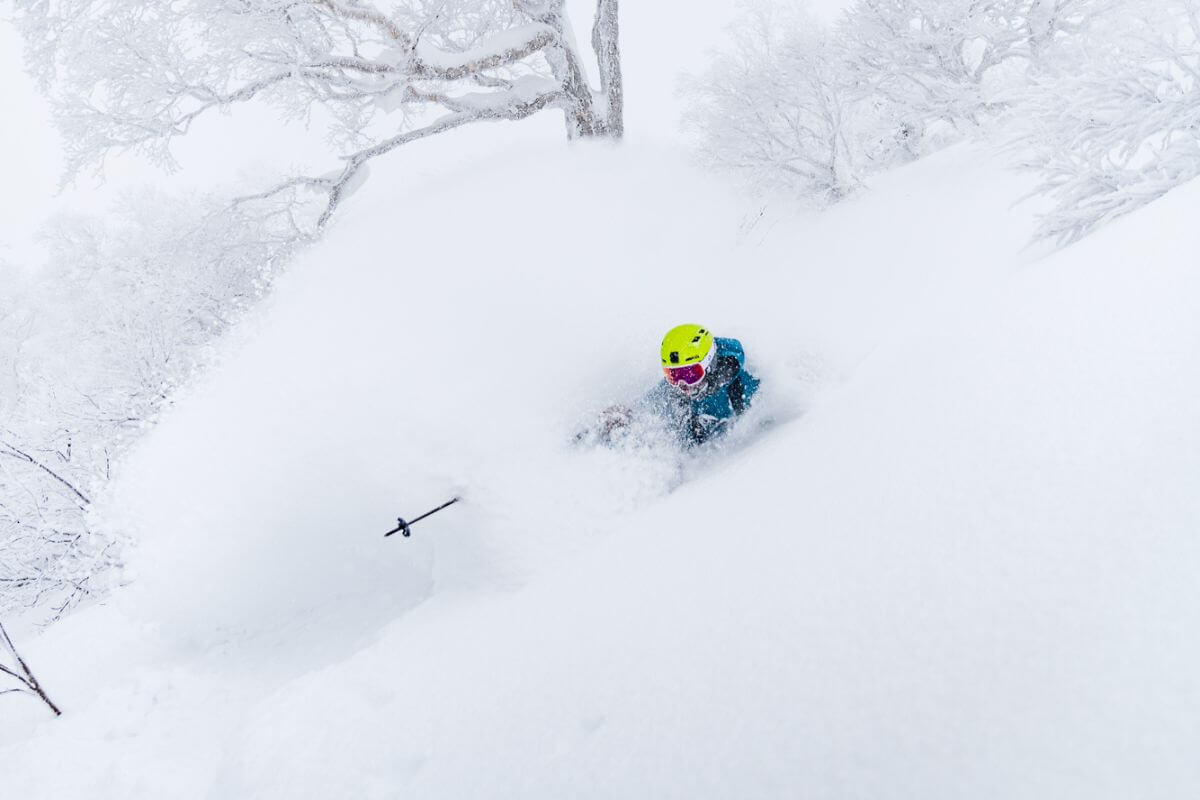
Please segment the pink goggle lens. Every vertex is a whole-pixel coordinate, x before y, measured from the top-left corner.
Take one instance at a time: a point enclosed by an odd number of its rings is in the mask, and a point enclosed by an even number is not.
[[[664,367],[663,370],[667,381],[673,385],[685,384],[690,386],[698,383],[704,378],[705,372],[704,367],[698,363],[677,367]]]

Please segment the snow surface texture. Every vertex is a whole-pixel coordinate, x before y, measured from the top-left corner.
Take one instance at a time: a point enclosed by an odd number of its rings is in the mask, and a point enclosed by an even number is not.
[[[72,798],[713,797],[1192,797],[1200,786],[1199,501],[1200,303],[1194,185],[1048,259],[1025,251],[1031,210],[1007,206],[1025,188],[971,149],[957,148],[884,177],[870,193],[820,216],[737,224],[742,210],[670,152],[637,145],[522,151],[403,183],[375,174],[325,241],[290,271],[260,315],[228,342],[225,362],[169,415],[126,465],[103,514],[135,532],[134,583],[106,605],[76,614],[24,648],[66,717],[8,697],[0,743],[5,796]],[[656,341],[666,327],[690,319],[742,339],[764,384],[761,403],[722,451],[685,458],[652,446],[614,451],[573,448],[572,434],[606,404],[635,395],[657,378]],[[416,514],[459,492],[469,500],[417,525],[411,540],[380,537],[397,513]]]

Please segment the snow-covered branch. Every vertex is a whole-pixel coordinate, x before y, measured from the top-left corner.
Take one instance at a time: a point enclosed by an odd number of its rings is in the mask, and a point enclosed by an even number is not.
[[[482,120],[520,120],[554,104],[562,94],[556,90],[523,96],[520,87],[501,93],[489,93],[476,97],[466,95],[455,98],[429,98],[454,111],[422,127],[399,134],[343,157],[346,165],[339,171],[325,176],[291,178],[264,192],[239,198],[236,202],[243,204],[272,199],[301,189],[324,194],[326,201],[315,226],[320,229],[327,223],[341,202],[360,184],[368,162],[406,144]],[[545,84],[540,79],[525,82],[525,89],[532,83]]]
[[[1092,19],[1088,32],[1060,45],[1054,59],[1036,73],[1008,125],[1008,144],[1020,165],[1042,176],[1037,191],[1054,197],[1055,209],[1043,218],[1038,235],[1064,244],[1072,242],[1100,226],[1159,197],[1175,187],[1200,175],[1200,0],[1129,0],[1117,5],[1109,4],[1103,16]]]
[[[344,20],[363,23],[380,31],[393,41],[406,48],[411,47],[411,40],[407,33],[392,19],[380,10],[359,4],[348,6],[335,0],[314,0],[315,4],[327,8],[333,15]]]
[[[309,119],[317,106],[329,111],[335,141],[354,149],[341,153],[344,177],[290,183],[329,191],[335,208],[362,163],[406,143],[476,121],[523,119],[542,108],[562,111],[570,137],[621,136],[623,92],[618,39],[617,0],[597,0],[593,39],[601,87],[590,86],[563,0],[533,4],[523,0],[405,0],[395,5],[359,0],[186,0],[157,6],[148,14],[143,0],[14,0],[18,21],[28,41],[31,67],[48,86],[68,142],[70,171],[102,165],[107,153],[131,149],[171,165],[171,140],[188,133],[197,119],[242,103],[271,103],[287,118]]]
[[[558,33],[550,26],[540,23],[531,23],[499,33],[478,45],[462,52],[446,52],[421,42],[415,49],[415,59],[410,62],[410,68],[414,77],[434,80],[455,81],[520,62],[558,41]]]

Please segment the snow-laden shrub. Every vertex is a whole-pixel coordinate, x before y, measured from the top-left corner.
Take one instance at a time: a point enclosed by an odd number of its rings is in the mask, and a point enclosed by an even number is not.
[[[984,4],[973,0],[856,0],[838,25],[846,43],[848,66],[859,86],[890,102],[914,127],[940,121],[953,126],[979,123],[994,105],[984,81],[997,68],[1015,60],[1029,60],[1035,35],[1031,25],[1033,8],[1049,4],[1026,0],[998,0]],[[1055,18],[1041,19],[1036,27],[1056,26]]]
[[[63,219],[48,234],[51,262],[20,290],[0,298],[0,473],[0,613],[43,606],[52,617],[86,597],[111,578],[120,562],[120,541],[89,523],[89,507],[109,478],[116,460],[206,357],[207,345],[266,288],[274,271],[296,243],[295,234],[272,218],[251,217],[216,200],[191,208],[156,196],[129,205],[117,220]]]
[[[1095,19],[1083,33],[1057,43],[1054,56],[1033,74],[1009,120],[1009,140],[1021,164],[1042,176],[1037,191],[1055,198],[1055,208],[1043,218],[1038,235],[1066,244],[1106,223],[1147,203],[1200,174],[1200,0],[1125,0]]]
[[[712,163],[740,172],[755,187],[784,188],[794,194],[823,201],[838,199],[872,172],[907,161],[990,123],[1012,100],[1031,63],[1039,62],[1060,40],[1082,26],[1102,0],[999,0],[985,4],[972,0],[856,0],[833,28],[826,28],[801,11],[769,2],[748,7],[733,32],[732,47],[717,56],[710,71],[686,85],[694,101],[687,118],[699,134],[702,152]]]
[[[698,135],[701,153],[712,163],[741,173],[756,185],[780,189],[826,202],[837,200],[853,189],[858,177],[853,141],[849,134],[856,108],[862,99],[848,82],[837,40],[804,13],[769,4],[752,8],[732,31],[733,49],[719,55],[705,75],[686,79],[685,90],[693,102],[686,120]]]

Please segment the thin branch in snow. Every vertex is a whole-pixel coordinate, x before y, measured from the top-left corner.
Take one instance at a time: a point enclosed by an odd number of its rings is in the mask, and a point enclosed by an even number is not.
[[[13,670],[0,663],[0,672],[9,675],[20,683],[23,689],[33,694],[39,698],[51,709],[55,716],[61,716],[62,712],[51,700],[30,669],[18,652],[2,623],[0,623],[0,643],[12,659],[17,670]]]

